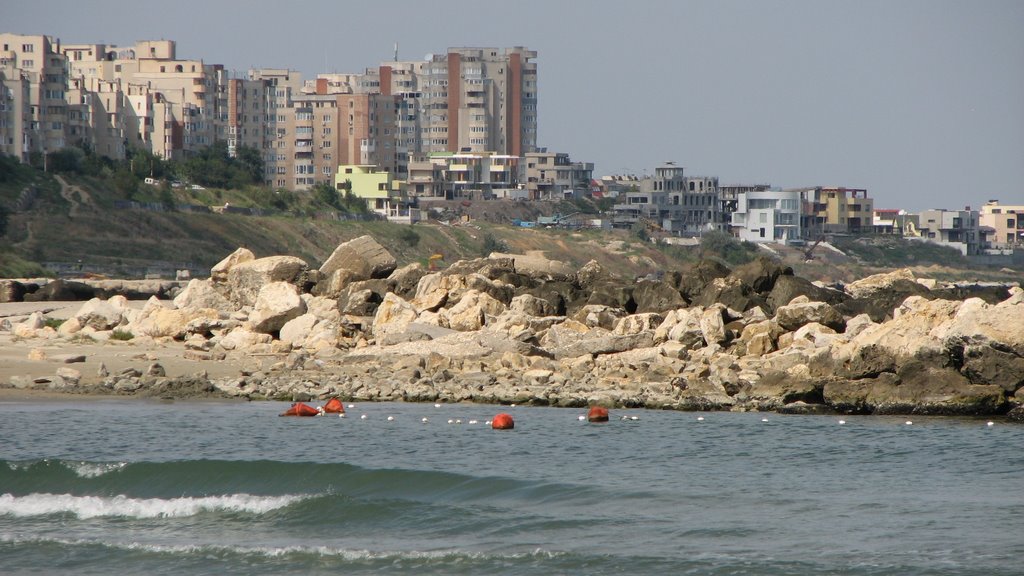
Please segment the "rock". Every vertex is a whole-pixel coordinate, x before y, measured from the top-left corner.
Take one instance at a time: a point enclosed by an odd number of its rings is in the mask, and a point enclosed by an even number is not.
[[[632,293],[632,297],[635,304],[637,313],[645,313],[649,312],[662,313],[687,306],[687,302],[676,288],[667,282],[661,281],[642,280],[637,283]]]
[[[337,269],[328,274],[322,274],[322,279],[314,287],[312,291],[313,295],[329,298],[337,298],[347,286],[357,279],[356,275],[351,270],[345,269]]]
[[[463,331],[469,331],[478,330],[488,323],[488,318],[496,317],[506,310],[505,305],[487,294],[471,290],[464,295],[456,305],[449,309],[441,310],[442,324],[454,330]]]
[[[41,361],[46,360],[48,356],[44,350],[39,348],[34,348],[29,351],[27,358],[28,360],[37,361]]]
[[[145,374],[148,376],[161,377],[166,376],[166,371],[164,367],[158,363],[153,363],[147,367]]]
[[[998,413],[1005,402],[1004,392],[1000,387],[992,385],[972,385],[963,375],[951,368],[934,367],[921,363],[915,363],[901,370],[897,384],[886,386],[875,384],[865,400],[879,414],[984,415]]]
[[[512,298],[509,309],[513,311],[520,312],[527,315],[537,317],[552,316],[557,314],[557,309],[550,301],[528,294],[522,294]]]
[[[351,270],[353,280],[363,280],[375,278],[385,278],[396,269],[396,260],[388,251],[369,235],[365,235],[349,241],[339,244],[319,269],[325,277],[337,270],[342,269]]]
[[[911,359],[929,361],[938,366],[946,366],[952,361],[941,341],[949,322],[959,307],[959,303],[941,300],[928,300],[919,296],[912,296],[905,301],[894,319],[884,323],[871,326],[865,329],[845,344],[838,344],[832,348],[832,357],[841,376],[854,379],[876,376],[883,372],[894,372]]]
[[[963,302],[958,308],[946,333],[945,339],[948,346],[962,346],[974,344],[985,344],[1011,351],[1018,357],[1024,357],[1024,303],[1002,303],[993,306],[976,297]]]
[[[227,282],[230,270],[236,265],[241,263],[250,262],[256,259],[254,253],[245,248],[239,248],[212,267],[210,280],[215,283],[223,283]]]
[[[253,306],[261,289],[266,285],[275,282],[284,282],[291,283],[296,282],[307,268],[306,263],[301,259],[289,256],[272,256],[245,262],[241,262],[231,267],[228,271],[227,283],[231,300],[240,306]]]
[[[776,312],[775,319],[779,326],[788,331],[793,331],[807,324],[818,323],[838,331],[844,330],[845,326],[844,317],[834,308],[825,302],[813,302],[807,301],[806,297],[802,296],[795,299],[789,304],[779,307]]]
[[[626,335],[637,334],[646,331],[652,332],[658,328],[664,319],[660,314],[654,313],[641,313],[627,316],[618,320],[612,332],[617,335]]]
[[[81,327],[90,327],[96,331],[110,330],[118,326],[124,321],[126,312],[128,308],[126,299],[122,296],[115,296],[106,301],[98,298],[94,298],[85,303],[74,315]]]
[[[77,386],[81,379],[81,372],[75,369],[65,367],[57,368],[56,375],[64,386],[72,387]]]
[[[729,275],[731,271],[728,267],[716,260],[705,259],[690,267],[679,272],[677,276],[679,283],[677,287],[682,295],[691,303],[704,292],[708,285],[716,279],[723,278]],[[714,302],[714,296],[710,302]]]
[[[393,292],[404,299],[409,300],[414,297],[419,281],[428,273],[421,264],[417,262],[396,269],[389,275],[387,279],[389,283],[394,285]]]
[[[777,280],[781,275],[793,275],[792,268],[783,266],[776,261],[765,256],[758,256],[752,261],[737,267],[730,273],[731,277],[738,279],[743,283],[750,286],[755,292],[765,294],[772,291]]]
[[[41,330],[45,325],[45,321],[41,312],[32,312],[24,322],[17,323],[12,325],[11,330],[13,336],[21,338],[33,338],[37,336],[37,331]]]
[[[907,282],[916,284],[916,277],[910,269],[906,268],[890,272],[877,274],[847,284],[844,288],[847,293],[854,298],[864,298],[873,296],[879,292],[890,291],[895,287],[902,286]]]
[[[738,278],[732,277],[716,278],[706,285],[699,295],[691,301],[692,305],[699,306],[707,308],[714,304],[719,303],[730,309],[742,312],[755,307],[766,307],[764,299],[760,296],[748,285]]]
[[[811,302],[823,302],[834,305],[838,304],[849,298],[845,293],[827,288],[819,287],[803,277],[788,275],[780,275],[776,280],[771,291],[765,299],[770,311],[776,311],[779,307],[789,304],[795,298],[799,296],[806,296]]]
[[[271,335],[255,332],[242,328],[231,331],[219,340],[218,345],[225,350],[244,350],[252,347],[258,344],[269,344],[272,340]]]
[[[218,312],[212,309],[171,309],[164,306],[156,297],[152,297],[133,321],[124,327],[136,337],[147,336],[155,338],[166,337],[177,339],[184,339],[189,332],[190,325],[194,328],[200,323],[206,325],[217,324],[220,320]]]
[[[351,285],[343,290],[338,300],[338,308],[341,315],[352,316],[373,316],[383,297],[375,291],[355,285]]]
[[[595,260],[590,260],[576,272],[576,281],[583,289],[588,289],[594,285],[607,279],[609,275],[607,271]]]
[[[25,285],[15,280],[0,280],[0,303],[22,302],[27,291]]]
[[[571,317],[573,319],[589,327],[599,327],[609,330],[613,329],[620,319],[628,315],[623,309],[605,305],[588,304],[577,310]]]
[[[249,321],[254,331],[269,334],[278,332],[289,321],[305,313],[305,302],[300,298],[298,290],[294,285],[281,281],[267,283],[261,288],[255,302]]]
[[[700,348],[706,345],[704,334],[701,324],[701,319],[705,311],[702,307],[696,307],[687,309],[680,309],[669,313],[662,324],[655,331],[656,338],[663,333],[666,342],[677,342],[689,349]]]
[[[390,334],[397,334],[405,331],[409,324],[416,321],[418,314],[416,308],[410,303],[393,293],[389,292],[377,308],[373,323],[373,335],[380,341]]]
[[[318,321],[316,316],[307,312],[286,322],[281,328],[279,332],[279,340],[297,347],[302,346]]]
[[[85,301],[95,297],[95,289],[81,282],[58,279],[46,283],[36,291],[31,293],[26,293],[23,298],[25,302],[64,301]]]
[[[87,358],[85,355],[79,354],[60,354],[52,357],[52,361],[53,360],[67,364],[78,363],[84,363]]]
[[[231,311],[233,307],[225,296],[219,291],[212,280],[191,279],[186,286],[173,300],[174,306],[178,308],[210,308],[220,311]]]
[[[1000,386],[1009,396],[1024,387],[1024,358],[1006,350],[989,344],[967,345],[962,352],[963,364],[961,371],[969,380],[973,384],[988,384]]]
[[[761,402],[763,407],[773,409],[781,405],[799,401],[814,404],[819,404],[823,402],[823,392],[824,384],[806,376],[808,371],[801,369],[792,369],[787,371],[771,372],[767,373],[751,384],[747,394],[751,400]]]

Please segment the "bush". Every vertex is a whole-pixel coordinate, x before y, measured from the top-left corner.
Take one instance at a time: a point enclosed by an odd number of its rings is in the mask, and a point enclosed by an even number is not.
[[[44,326],[52,328],[55,330],[59,329],[61,325],[65,322],[66,319],[48,317],[44,321]]]
[[[489,233],[485,233],[483,236],[480,252],[483,257],[487,257],[493,252],[508,252],[509,249],[507,244],[504,240],[497,239]]]
[[[413,230],[411,226],[404,226],[398,234],[398,239],[406,243],[411,247],[415,247],[420,240],[420,236]]]
[[[113,340],[124,341],[130,340],[134,338],[133,333],[125,330],[115,329],[111,334],[110,338]]]
[[[720,258],[730,265],[740,265],[751,261],[758,255],[758,248],[750,242],[740,242],[727,233],[720,231],[710,231],[702,234],[700,247],[703,258],[711,256]]]

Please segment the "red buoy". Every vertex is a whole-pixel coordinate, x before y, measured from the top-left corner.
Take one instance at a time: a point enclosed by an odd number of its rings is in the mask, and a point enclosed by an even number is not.
[[[345,409],[343,404],[337,397],[331,398],[328,402],[324,404],[323,409],[324,413],[344,413]]]
[[[609,415],[608,410],[609,409],[597,406],[593,406],[595,407],[591,407],[588,413],[587,418],[589,422],[607,422],[609,419]]]
[[[499,413],[492,419],[492,428],[501,430],[514,428],[514,421],[512,415],[505,413]]]
[[[289,409],[279,416],[316,416],[320,413],[317,409],[302,402],[296,402]]]

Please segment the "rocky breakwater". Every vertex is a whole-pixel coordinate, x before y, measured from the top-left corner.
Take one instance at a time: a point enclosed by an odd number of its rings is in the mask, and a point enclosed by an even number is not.
[[[393,257],[369,236],[342,243],[318,270],[291,256],[258,257],[241,248],[214,267],[209,280],[193,280],[169,303],[151,299],[142,310],[97,314],[96,310],[119,306],[117,297],[91,301],[57,331],[43,326],[40,317],[10,327],[20,337],[70,337],[83,331],[102,339],[104,331],[120,328],[141,341],[181,342],[190,358],[210,361],[233,360],[244,366],[236,376],[209,379],[209,388],[229,396],[302,400],[333,396],[359,401],[522,403],[572,407],[599,405],[687,410],[761,410],[890,414],[1021,415],[1024,396],[1024,293],[1019,286],[947,285],[915,277],[908,269],[877,275],[843,286],[825,286],[805,280],[767,258],[733,269],[711,260],[640,281],[614,277],[594,261],[577,270],[532,256],[518,265],[516,254],[460,261],[437,273],[416,264],[398,268]],[[130,392],[195,376],[151,376],[133,373],[74,383]]]

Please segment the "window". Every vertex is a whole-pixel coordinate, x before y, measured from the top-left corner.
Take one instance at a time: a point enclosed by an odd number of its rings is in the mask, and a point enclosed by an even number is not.
[[[22,47],[22,52],[26,53],[30,53],[34,52],[34,45],[32,44],[23,44]]]

